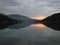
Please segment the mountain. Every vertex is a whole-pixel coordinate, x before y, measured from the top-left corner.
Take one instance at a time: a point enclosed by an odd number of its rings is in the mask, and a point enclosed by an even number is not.
[[[6,15],[2,13],[0,13],[0,29],[4,29],[11,25],[18,23],[17,22],[17,20],[11,19]]]
[[[14,29],[18,29],[26,27],[36,22],[34,21],[36,20],[29,18],[29,17],[17,14],[12,14],[8,15],[2,14],[0,16],[1,17],[0,20],[1,25],[0,23],[0,29],[6,29],[4,28]],[[14,24],[14,25],[13,26],[13,24]],[[5,26],[4,27],[4,25],[5,25]]]
[[[60,31],[60,13],[56,13],[48,17],[43,20],[42,19],[42,23],[48,27],[49,27],[57,31]]]
[[[0,14],[0,22],[5,21],[9,21],[11,19],[9,18],[5,15],[6,14],[1,13]]]
[[[16,19],[24,21],[28,20],[27,21],[31,20],[29,17],[17,14],[11,14],[7,16],[12,19]]]
[[[22,20],[21,21],[23,22],[20,24],[14,25],[8,28],[13,29],[18,29],[26,27],[32,24],[32,22],[33,24],[35,20],[32,19],[26,16],[18,14],[11,14],[7,16],[12,19]]]
[[[14,19],[21,20],[24,25],[26,24],[30,24],[34,22],[35,20],[32,19],[26,16],[18,14],[12,14],[8,15],[9,18]]]
[[[20,21],[21,23],[21,20],[14,19],[10,18],[6,15],[2,13],[0,13],[0,24],[3,23],[15,24],[19,22]]]
[[[60,22],[60,13],[56,13],[44,19],[43,21],[55,21],[56,23],[56,21]]]
[[[0,16],[1,17],[0,20],[1,25],[0,23],[0,29],[6,29],[4,28],[14,29],[18,29],[26,27],[34,23],[34,24],[39,22],[37,21],[39,20],[35,20],[23,15],[16,14],[4,15],[6,14],[1,14]],[[14,25],[13,26],[13,24],[14,24]]]

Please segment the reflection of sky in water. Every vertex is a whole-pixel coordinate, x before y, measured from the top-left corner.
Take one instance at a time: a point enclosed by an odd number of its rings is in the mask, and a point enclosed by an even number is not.
[[[0,31],[0,44],[6,45],[4,44],[9,45],[56,45],[60,44],[60,32],[56,31],[53,30],[47,27],[43,28],[41,28],[34,26],[28,26],[28,27],[20,29],[12,29],[14,30],[10,29],[7,29]],[[2,42],[3,42],[3,43],[2,44]]]
[[[46,26],[45,25],[41,23],[42,24],[33,24],[30,26],[37,26],[35,27],[45,28]]]

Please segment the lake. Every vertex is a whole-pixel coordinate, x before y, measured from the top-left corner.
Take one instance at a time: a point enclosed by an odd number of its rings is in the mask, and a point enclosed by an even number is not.
[[[15,29],[9,28],[9,27],[5,29],[1,30],[0,31],[0,45],[60,45],[60,31],[57,31],[49,27],[48,27],[41,23],[42,24],[38,23],[40,24],[32,24],[26,27],[22,28],[21,29],[20,26],[18,30],[16,27],[12,26],[13,27],[17,29]],[[16,25],[15,24],[15,26],[16,26]]]

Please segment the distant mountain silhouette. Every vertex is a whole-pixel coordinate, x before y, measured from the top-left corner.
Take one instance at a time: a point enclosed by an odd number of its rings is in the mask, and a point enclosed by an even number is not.
[[[35,20],[23,15],[17,14],[11,14],[7,16],[12,19],[14,19],[21,20],[23,24],[24,23],[33,23]]]
[[[8,28],[13,29],[18,29],[26,27],[32,24],[32,22],[33,24],[35,20],[32,19],[26,16],[17,14],[11,14],[7,16],[12,19],[22,20],[22,23],[20,24],[14,25]]]
[[[49,16],[42,21],[55,21],[56,23],[56,21],[60,22],[60,13],[56,13],[54,14],[50,16]]]
[[[32,19],[26,16],[18,14],[11,14],[7,16],[12,19],[16,19],[24,21],[28,21],[32,20]]]
[[[2,22],[3,24],[3,21],[9,21],[11,19],[9,18],[4,14],[0,13],[0,24]]]
[[[0,29],[2,29],[6,28],[11,25],[17,24],[18,22],[21,23],[21,20],[12,19],[10,18],[6,15],[2,13],[0,13]]]
[[[43,20],[42,19],[42,23],[46,25],[46,26],[51,28],[57,31],[60,31],[60,13],[56,13],[48,17]]]
[[[9,29],[18,29],[26,27],[32,24],[32,22],[33,24],[35,20],[32,19],[28,17],[22,15],[16,14],[4,15],[6,14],[0,14],[1,19],[0,17],[1,21],[0,19],[0,29],[4,29],[9,27]]]
[[[6,23],[13,24],[17,23],[17,20],[9,18],[8,16],[2,13],[0,13],[0,25],[2,23]]]

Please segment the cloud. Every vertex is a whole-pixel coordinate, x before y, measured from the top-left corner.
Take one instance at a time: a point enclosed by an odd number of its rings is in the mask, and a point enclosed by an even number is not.
[[[14,13],[23,14],[27,16],[32,16],[39,15],[43,15],[47,16],[56,12],[60,12],[60,7],[59,9],[60,5],[60,0],[0,0],[0,4],[1,8],[0,6],[0,12],[8,13],[8,14],[10,13]]]
[[[10,9],[9,11],[8,8],[5,7],[12,6],[17,6],[19,4],[13,0],[0,0],[0,12],[5,13],[10,13]]]

